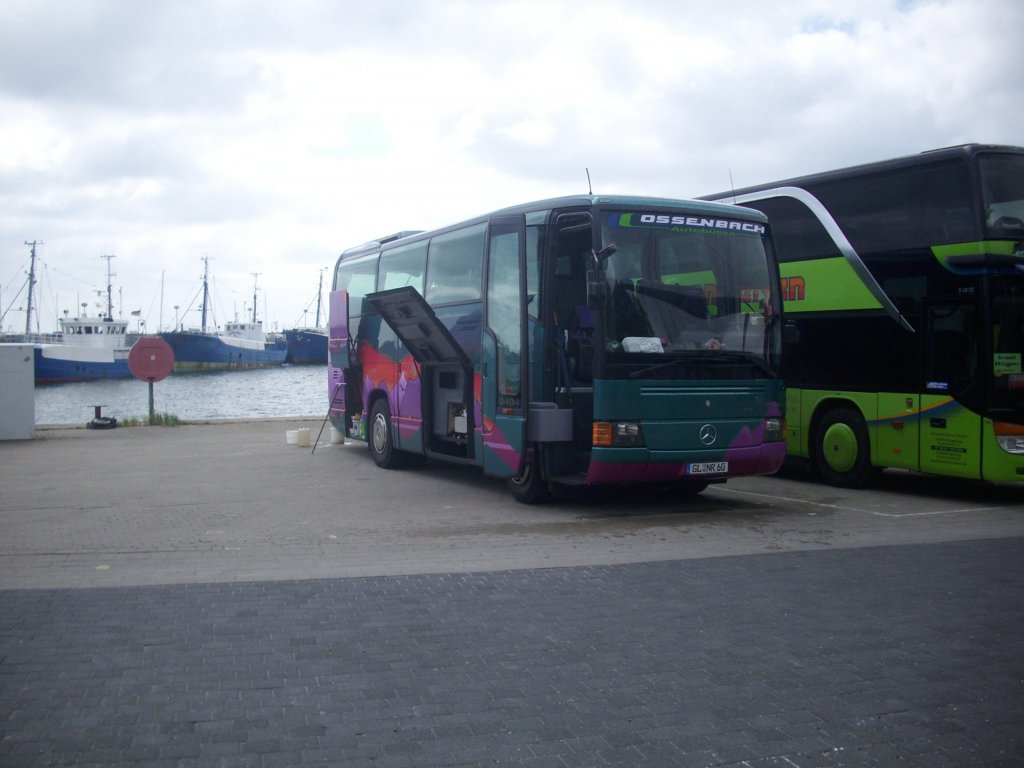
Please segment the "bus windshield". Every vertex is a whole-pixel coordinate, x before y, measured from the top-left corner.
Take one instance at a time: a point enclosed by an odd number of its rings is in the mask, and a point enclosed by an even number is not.
[[[1011,415],[1018,419],[1024,417],[1024,371],[1021,366],[1024,355],[1024,280],[1013,278],[993,281],[992,295],[993,390],[991,394],[993,415],[998,414]]]
[[[605,313],[605,338],[610,376],[623,363],[658,364],[657,356],[699,359],[712,364],[746,362],[767,373],[777,366],[780,342],[778,295],[772,289],[776,267],[766,226],[762,223],[696,215],[676,216],[615,212],[603,216],[602,243],[617,246],[604,265],[609,297]]]
[[[979,154],[978,158],[985,209],[985,221],[989,237],[998,238],[1015,237],[1024,239],[1024,156],[1017,154],[988,153]]]

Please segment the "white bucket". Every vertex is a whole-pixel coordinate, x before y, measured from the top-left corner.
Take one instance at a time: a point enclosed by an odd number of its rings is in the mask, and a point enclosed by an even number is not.
[[[299,447],[310,447],[310,428],[301,428],[296,431],[296,445]]]
[[[291,445],[295,445],[297,441],[298,430],[290,430],[286,432],[286,444]]]
[[[344,435],[336,428],[332,425],[330,428],[330,442],[332,445],[343,444],[344,442]]]

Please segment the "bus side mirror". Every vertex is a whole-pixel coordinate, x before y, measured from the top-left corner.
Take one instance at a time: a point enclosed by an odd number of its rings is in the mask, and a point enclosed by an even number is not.
[[[589,309],[601,309],[605,308],[607,301],[607,285],[604,270],[600,269],[587,270],[587,299],[586,304]]]

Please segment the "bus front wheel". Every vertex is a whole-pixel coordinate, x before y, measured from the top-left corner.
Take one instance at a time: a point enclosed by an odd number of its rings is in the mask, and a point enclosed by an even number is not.
[[[511,494],[516,501],[526,504],[537,504],[547,499],[549,495],[548,483],[543,479],[539,464],[539,458],[536,452],[531,450],[526,457],[524,463],[524,468],[521,474],[508,479],[508,486]]]
[[[369,449],[374,462],[381,468],[391,469],[400,467],[399,456],[393,442],[390,423],[390,410],[386,399],[382,398],[376,401],[371,408],[369,424]]]
[[[856,488],[868,485],[873,476],[870,460],[869,438],[865,422],[858,411],[848,406],[839,406],[828,410],[819,423],[815,433],[812,459],[815,470],[825,482],[839,487]]]

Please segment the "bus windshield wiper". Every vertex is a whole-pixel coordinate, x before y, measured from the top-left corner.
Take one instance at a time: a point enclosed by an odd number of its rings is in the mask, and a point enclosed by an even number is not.
[[[768,377],[776,377],[776,373],[767,363],[750,353],[725,350],[692,350],[681,353],[677,357],[630,373],[629,377],[634,379],[664,368],[693,360],[717,362],[718,361],[743,362],[752,364]]]
[[[684,362],[684,358],[680,357],[674,357],[674,358],[630,373],[629,376],[632,379],[638,378],[648,373]]]

